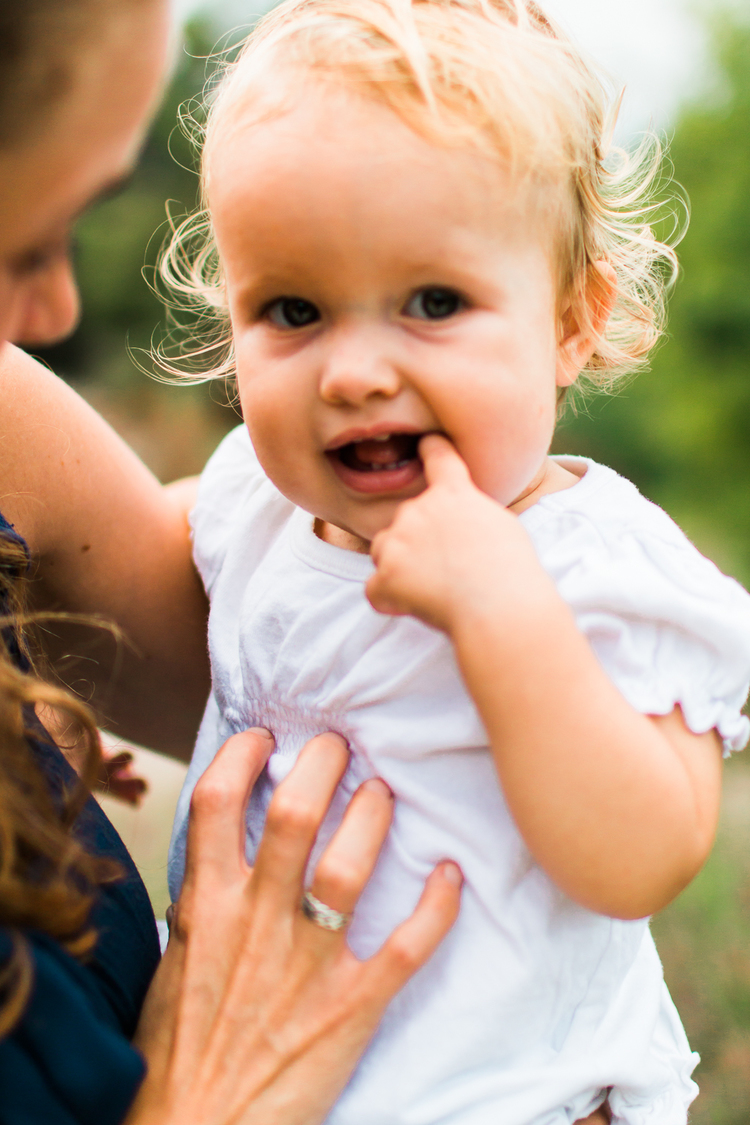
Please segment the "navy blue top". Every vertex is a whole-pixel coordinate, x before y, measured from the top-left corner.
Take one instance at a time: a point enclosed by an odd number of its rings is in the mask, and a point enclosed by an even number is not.
[[[34,963],[34,981],[29,1002],[20,1021],[0,1043],[0,1125],[121,1125],[144,1074],[144,1061],[130,1043],[145,995],[159,959],[159,944],[154,916],[145,887],[121,839],[95,800],[90,798],[76,821],[75,833],[91,853],[117,861],[124,873],[122,879],[99,888],[91,918],[99,936],[95,948],[83,963],[74,959],[53,939],[40,932],[25,932]],[[74,773],[58,748],[42,739],[30,743],[55,795],[74,781]],[[12,953],[10,933],[0,925],[0,970]],[[0,514],[0,533],[23,542]],[[20,667],[24,663],[17,650],[13,653]]]

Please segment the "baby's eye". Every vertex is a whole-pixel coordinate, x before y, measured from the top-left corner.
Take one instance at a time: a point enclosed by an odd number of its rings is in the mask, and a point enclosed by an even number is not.
[[[411,297],[404,309],[405,315],[423,319],[432,320],[445,319],[454,315],[465,306],[461,296],[451,289],[436,287],[428,287],[420,290]]]
[[[316,306],[305,299],[293,297],[284,297],[273,302],[266,308],[266,315],[273,324],[283,328],[301,328],[320,320],[320,313]]]

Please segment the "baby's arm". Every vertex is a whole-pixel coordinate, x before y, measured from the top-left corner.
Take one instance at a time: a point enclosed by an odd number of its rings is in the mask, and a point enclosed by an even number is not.
[[[721,743],[714,731],[698,736],[687,730],[679,707],[666,717],[644,716],[631,707],[607,677],[541,563],[518,518],[475,488],[459,455],[445,439],[432,435],[420,445],[429,489],[400,507],[392,526],[375,538],[371,552],[378,568],[367,589],[372,605],[383,613],[411,614],[445,631],[453,643],[460,669],[487,729],[506,800],[528,848],[550,877],[572,898],[591,909],[627,919],[648,915],[666,905],[695,875],[709,854],[715,831],[720,797]]]
[[[63,621],[51,623],[43,641],[51,659],[72,652],[86,657],[61,665],[61,675],[94,704],[108,727],[119,734],[188,759],[210,684],[206,648],[206,599],[192,563],[187,518],[189,489],[163,487],[101,417],[64,383],[21,351],[6,345],[0,353],[0,391],[4,408],[0,421],[0,510],[26,540],[32,554],[31,608],[97,616],[120,627],[126,642],[116,643],[105,632]]]

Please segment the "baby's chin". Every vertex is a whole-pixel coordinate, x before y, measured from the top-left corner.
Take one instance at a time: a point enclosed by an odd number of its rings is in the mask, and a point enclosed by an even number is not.
[[[319,538],[348,550],[369,554],[372,541],[378,533],[392,526],[401,504],[424,492],[427,486],[424,477],[420,476],[399,496],[380,495],[355,497],[328,494],[322,501],[315,516],[315,531]],[[303,504],[306,510],[316,512],[311,504]]]
[[[378,498],[377,502],[342,506],[341,512],[331,511],[327,514],[333,518],[315,517],[315,532],[318,537],[336,546],[359,553],[369,554],[372,541],[378,533],[387,529],[392,525],[401,504],[411,497],[400,498]],[[424,491],[424,485],[419,491]]]

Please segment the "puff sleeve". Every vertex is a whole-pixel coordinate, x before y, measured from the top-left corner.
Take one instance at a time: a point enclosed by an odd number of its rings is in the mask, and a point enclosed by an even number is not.
[[[606,672],[631,705],[644,714],[665,715],[680,705],[687,725],[695,734],[717,729],[727,753],[743,748],[750,734],[750,720],[741,713],[750,685],[750,594],[701,554],[663,511],[642,497],[632,484],[602,466],[592,465],[579,485],[542,501],[528,528],[544,564]]]

